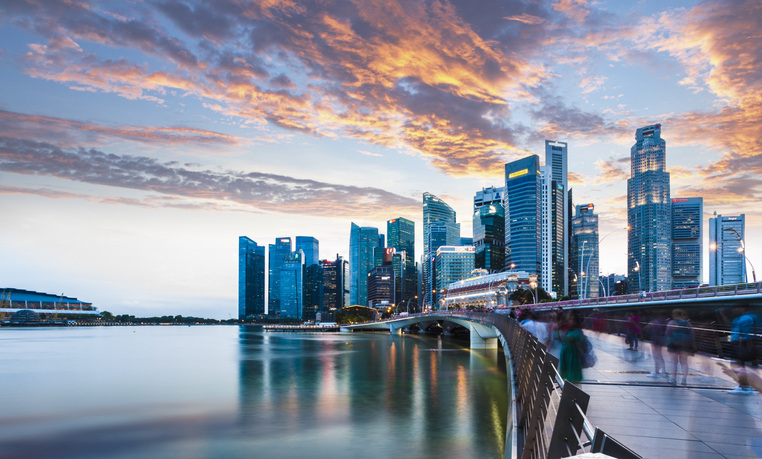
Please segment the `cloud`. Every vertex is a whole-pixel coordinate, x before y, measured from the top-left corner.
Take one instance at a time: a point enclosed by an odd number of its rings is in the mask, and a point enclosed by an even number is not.
[[[92,144],[99,144],[116,140],[123,140],[154,145],[239,145],[247,142],[244,138],[207,130],[182,127],[129,126],[107,126],[59,118],[19,113],[0,110],[0,136],[9,136],[53,142],[60,146],[75,146],[83,143]]]
[[[615,158],[611,157],[607,160],[601,159],[595,160],[595,165],[601,172],[595,176],[594,182],[597,184],[614,183],[623,181],[631,177],[629,169],[630,157]]]
[[[213,171],[172,162],[164,163],[152,158],[137,156],[109,154],[95,149],[76,148],[63,148],[47,143],[0,136],[0,170],[17,174],[55,177],[84,183],[140,190],[161,194],[165,206],[169,198],[184,198],[170,203],[176,207],[188,206],[221,208],[219,203],[231,203],[244,207],[279,213],[293,213],[316,216],[349,217],[361,214],[369,216],[386,216],[393,214],[412,216],[420,213],[420,204],[417,200],[372,187],[355,187],[257,172],[229,171]],[[217,206],[209,206],[208,200],[219,202]]]

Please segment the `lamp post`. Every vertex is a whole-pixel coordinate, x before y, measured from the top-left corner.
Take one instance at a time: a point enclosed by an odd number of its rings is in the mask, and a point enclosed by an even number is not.
[[[530,283],[530,293],[532,293],[533,300],[533,304],[537,305],[537,298],[535,294],[532,289],[536,289],[537,287],[537,282],[533,281],[531,282]]]
[[[745,244],[743,239],[739,234],[736,229],[731,227],[732,228],[725,228],[724,231],[729,231],[736,235],[739,241],[741,246],[738,250],[738,254],[739,253],[743,254],[745,261],[748,262],[752,269],[754,283],[757,283],[756,279],[755,270],[752,263],[745,254]],[[748,275],[745,268],[745,263],[744,265],[744,277],[745,277],[744,281],[748,284]]]
[[[640,270],[640,266],[638,260],[634,260],[636,264],[636,266],[634,269],[634,271],[638,272],[639,288],[639,292],[642,291],[641,278]]]
[[[578,299],[584,299],[584,291],[580,291],[580,284],[584,285],[584,280],[585,272],[583,268],[584,266],[583,262],[584,260],[584,254],[585,246],[588,240],[584,240],[582,246],[581,251],[579,271],[580,281],[578,284]]]

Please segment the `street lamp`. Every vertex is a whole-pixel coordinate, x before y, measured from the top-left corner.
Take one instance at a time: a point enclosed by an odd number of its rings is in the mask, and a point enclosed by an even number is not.
[[[745,260],[748,262],[752,269],[753,279],[756,284],[756,279],[755,270],[751,262],[745,254],[745,246],[743,238],[739,234],[736,229],[731,227],[732,228],[725,228],[724,231],[729,231],[736,235],[741,245],[737,252],[743,254]],[[744,263],[744,268],[745,282],[748,283],[748,275],[746,272],[745,265]],[[716,250],[716,244],[712,243],[715,247]]]
[[[532,293],[533,300],[533,304],[537,304],[537,298],[535,294],[532,289],[536,289],[537,287],[537,282],[533,282],[530,282],[530,293]]]
[[[636,266],[634,269],[634,271],[638,272],[639,287],[639,291],[642,291],[641,278],[639,261],[635,260]]]
[[[583,268],[584,266],[583,262],[584,260],[584,254],[585,246],[588,240],[584,240],[582,246],[581,251],[579,271],[580,273],[580,282],[578,285],[578,299],[584,299],[585,293],[584,291],[580,291],[580,283],[584,286],[584,280],[585,272]]]

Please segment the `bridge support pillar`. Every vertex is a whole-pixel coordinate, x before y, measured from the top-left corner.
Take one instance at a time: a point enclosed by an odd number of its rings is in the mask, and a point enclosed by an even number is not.
[[[404,327],[402,326],[397,326],[393,324],[389,324],[389,330],[391,335],[401,335]]]
[[[475,327],[472,324],[470,327],[470,349],[497,349],[498,345],[498,338],[494,337],[482,338]]]

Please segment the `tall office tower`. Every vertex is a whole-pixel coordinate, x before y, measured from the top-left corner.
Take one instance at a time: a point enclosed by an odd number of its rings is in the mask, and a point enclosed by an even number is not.
[[[437,249],[435,260],[435,281],[432,289],[436,291],[434,308],[440,308],[444,300],[449,284],[471,277],[471,273],[474,269],[475,263],[475,254],[473,246],[442,246]]]
[[[251,316],[264,315],[265,311],[265,281],[264,277],[265,265],[265,246],[258,246],[256,242],[242,235],[239,239],[239,286],[238,313],[239,321]]]
[[[348,261],[344,260],[338,253],[334,261],[328,260],[321,260],[322,273],[323,277],[323,307],[322,311],[338,310],[346,306],[345,298],[348,294],[348,271],[349,273]]]
[[[649,291],[663,291],[671,288],[671,241],[670,176],[666,169],[666,143],[661,137],[661,124],[657,124],[636,129],[636,142],[631,149],[631,178],[627,180],[628,218],[628,278],[634,280],[627,285],[632,293],[639,289]],[[639,278],[639,284],[633,281]]]
[[[576,275],[571,268],[572,265],[571,260],[571,249],[572,227],[574,214],[573,197],[573,192],[570,188],[567,195],[568,201],[566,207],[566,226],[565,230],[566,234],[566,239],[568,242],[568,249],[567,266],[566,279],[567,291],[566,296],[569,296],[573,289],[571,287],[573,280]]]
[[[395,273],[391,266],[379,266],[372,269],[368,275],[368,303],[369,307],[374,307],[383,302],[390,303],[394,303],[393,293],[395,286]]]
[[[709,285],[728,285],[746,282],[745,253],[745,213],[738,216],[724,216],[715,214],[714,218],[709,218]]]
[[[304,282],[304,309],[303,316],[305,320],[314,320],[317,313],[323,309],[323,283],[322,268],[319,262],[319,242],[316,238],[307,236],[297,236],[295,239],[295,250],[301,250],[304,254],[305,271]]]
[[[474,206],[473,227],[473,243],[475,254],[475,267],[496,272],[504,269],[505,253],[505,212],[501,202],[492,202],[485,205]]]
[[[296,236],[295,241],[295,250],[302,250],[305,258],[305,266],[309,266],[319,264],[319,242],[316,238],[307,236]]]
[[[433,305],[435,299],[431,293],[434,289],[434,280],[432,270],[432,265],[438,248],[442,245],[458,246],[460,242],[460,226],[456,221],[456,213],[450,206],[435,195],[425,192],[423,196],[423,269],[425,305]],[[444,242],[440,244],[439,236],[444,236]],[[433,230],[438,233],[437,238],[432,235]]]
[[[489,186],[491,187],[484,188],[480,191],[477,191],[474,197],[474,210],[487,205],[498,203],[502,205],[505,191],[505,187],[499,187]]]
[[[568,278],[569,239],[570,235],[568,223],[571,218],[571,195],[568,191],[568,144],[564,142],[545,140],[545,162],[548,173],[550,208],[549,223],[550,247],[549,245],[550,255],[549,260],[552,276],[551,289],[557,293],[558,297],[568,295]]]
[[[541,275],[541,196],[541,181],[539,159],[538,155],[532,155],[505,165],[506,190],[504,199],[505,205],[505,247],[506,251],[505,266],[512,266],[514,270],[525,271],[530,274]]]
[[[703,227],[703,198],[696,197],[692,198],[672,198],[671,210],[672,230],[672,270],[673,288],[677,289],[698,287],[702,283],[703,259],[702,255]]]
[[[350,301],[351,305],[356,305],[367,306],[367,276],[371,269],[375,266],[374,253],[374,248],[381,247],[378,229],[373,227],[360,227],[352,222],[350,237],[350,255],[349,259],[350,269]]]
[[[394,249],[400,259],[394,264],[395,274],[397,277],[395,298],[394,302],[397,304],[407,299],[414,297],[417,293],[417,286],[416,288],[417,277],[415,265],[415,224],[413,221],[400,217],[387,221],[387,240],[388,246]]]
[[[576,212],[572,224],[572,235],[570,251],[570,268],[575,274],[570,290],[572,299],[598,297],[599,295],[599,246],[598,217],[594,212],[594,204],[576,205]]]
[[[304,287],[303,289],[305,268],[304,261],[304,253],[300,250],[289,253],[284,259],[280,271],[280,318],[300,319],[304,319]]]
[[[292,252],[291,237],[282,237],[276,239],[274,244],[269,244],[268,267],[268,314],[279,314],[281,309],[280,304],[280,273],[285,257]]]
[[[549,167],[543,166],[540,167],[541,195],[540,203],[541,209],[541,272],[539,278],[541,287],[553,297],[557,297],[557,292],[553,288],[553,276],[552,253],[553,241],[551,237],[552,231],[551,222],[552,194],[551,186],[552,182]]]

